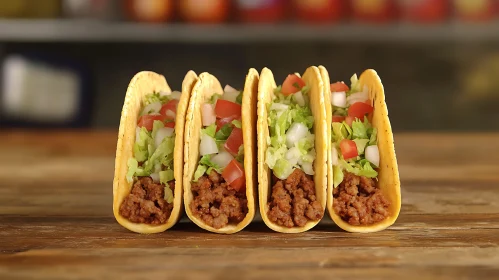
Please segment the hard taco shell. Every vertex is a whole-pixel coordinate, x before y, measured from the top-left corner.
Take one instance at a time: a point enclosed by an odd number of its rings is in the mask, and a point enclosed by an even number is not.
[[[199,150],[200,136],[202,126],[201,105],[211,98],[214,93],[223,94],[223,89],[219,81],[212,75],[208,73],[203,73],[199,76],[199,80],[194,87],[186,116],[184,157],[184,197],[185,209],[188,217],[196,224],[200,227],[211,232],[217,233],[230,234],[238,232],[247,226],[254,218],[256,205],[255,195],[256,189],[256,170],[255,166],[256,150],[255,144],[256,140],[256,102],[259,77],[258,72],[254,69],[250,69],[246,77],[243,93],[242,102],[242,124],[244,155],[244,169],[246,181],[246,195],[248,202],[248,212],[244,220],[236,225],[230,224],[220,229],[214,228],[206,224],[192,213],[190,206],[193,196],[191,189],[191,183],[200,158]]]
[[[126,196],[130,193],[132,186],[126,179],[126,175],[128,168],[127,164],[128,160],[133,157],[133,146],[135,142],[135,138],[137,123],[140,111],[143,107],[142,101],[145,95],[150,93],[163,91],[170,92],[171,90],[164,76],[148,71],[143,71],[136,74],[132,79],[128,87],[126,94],[120,122],[116,154],[115,165],[115,171],[113,183],[113,209],[114,215],[119,224],[128,229],[134,232],[147,234],[162,232],[170,228],[179,220],[182,206],[183,143],[184,145],[183,136],[184,132],[185,116],[192,88],[199,77],[192,71],[189,71],[185,77],[182,86],[182,93],[178,104],[175,127],[174,170],[175,185],[173,209],[167,223],[160,225],[154,225],[134,223],[126,219],[119,214],[119,208]]]
[[[257,123],[258,167],[258,183],[260,212],[262,219],[268,227],[275,231],[285,233],[297,233],[304,232],[312,228],[320,222],[318,221],[308,221],[305,226],[289,228],[277,225],[270,221],[267,214],[268,210],[268,202],[271,192],[271,171],[265,162],[266,151],[268,146],[267,139],[269,136],[269,129],[267,105],[271,103],[274,97],[274,90],[277,86],[272,71],[265,67],[262,71],[258,90]],[[309,94],[312,113],[314,117],[314,125],[316,158],[314,162],[314,169],[315,173],[314,178],[317,199],[325,210],[326,204],[327,170],[326,165],[327,161],[327,157],[326,153],[329,148],[329,138],[326,140],[327,132],[326,111],[325,100],[322,93],[324,92],[324,85],[317,67],[313,66],[307,69],[303,75],[303,79],[310,88]]]
[[[393,137],[386,104],[383,85],[375,70],[369,69],[362,73],[359,79],[361,87],[367,86],[369,94],[369,99],[372,100],[374,109],[373,114],[372,124],[378,131],[378,146],[380,157],[380,164],[378,174],[379,187],[385,196],[391,203],[389,209],[391,215],[381,222],[371,225],[354,226],[341,219],[335,212],[333,208],[333,171],[331,163],[332,162],[330,150],[328,150],[328,168],[327,207],[329,214],[334,222],[341,228],[349,232],[362,233],[377,232],[385,229],[393,224],[396,220],[400,212],[401,206],[400,182]],[[331,93],[330,87],[326,86],[324,93],[324,97],[326,100],[328,136],[329,141],[331,141],[331,134],[332,110],[330,100]],[[325,67],[319,66],[322,79],[325,85],[330,85],[330,80],[329,75]],[[329,144],[329,149],[333,146]]]

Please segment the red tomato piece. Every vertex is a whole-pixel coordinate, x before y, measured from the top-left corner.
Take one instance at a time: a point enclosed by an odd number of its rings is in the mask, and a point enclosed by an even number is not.
[[[282,85],[282,93],[286,96],[288,96],[297,92],[302,89],[305,85],[305,84],[304,80],[295,74],[289,74]]]
[[[348,108],[348,115],[352,117],[357,118],[361,120],[364,120],[364,117],[365,115],[373,112],[373,107],[369,105],[364,102],[357,102],[353,104]]]
[[[164,121],[163,116],[159,115],[144,115],[139,118],[137,126],[140,127],[145,127],[148,131],[152,131],[153,127],[153,124],[155,120]]]
[[[340,147],[342,155],[345,160],[359,156],[358,155],[358,153],[356,144],[353,140],[343,139],[340,143]]]
[[[233,120],[237,119],[237,116],[235,114],[234,116],[230,116],[225,118],[219,119],[216,120],[216,124],[217,128],[216,131],[217,131],[222,128],[225,124],[230,124]]]
[[[353,122],[355,119],[355,118],[351,116],[347,116],[345,119],[345,121],[347,124],[348,125],[351,127]]]
[[[160,114],[165,117],[163,118],[169,120],[174,120],[175,118],[176,113],[179,100],[173,99],[171,100],[165,104],[164,104],[160,110]]]
[[[166,122],[164,125],[164,127],[173,128],[175,128],[175,122]]]
[[[225,149],[234,156],[237,155],[240,147],[243,143],[243,139],[242,130],[239,128],[235,127],[232,131],[224,145]]]
[[[342,82],[337,82],[330,85],[331,92],[345,92],[349,91],[349,86]]]
[[[222,173],[222,176],[227,183],[228,184],[235,190],[238,191],[242,190],[245,182],[245,176],[244,171],[242,166],[237,160],[233,159],[225,168]]]
[[[215,106],[215,113],[218,119],[219,118],[226,118],[234,116],[237,118],[241,117],[241,105],[238,104],[233,102],[221,99],[218,99]]]
[[[332,122],[340,122],[340,123],[344,121],[345,119],[345,117],[341,116],[332,116]]]

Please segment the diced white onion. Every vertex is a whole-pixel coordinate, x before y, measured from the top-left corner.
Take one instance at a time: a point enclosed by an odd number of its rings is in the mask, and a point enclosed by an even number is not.
[[[297,92],[293,95],[298,105],[303,106],[305,106],[305,100],[301,91],[301,90]]]
[[[165,115],[167,117],[170,119],[175,119],[176,115],[175,112],[174,112],[171,110],[166,110]]]
[[[303,138],[305,138],[309,132],[307,126],[306,126],[302,123],[293,123],[289,129],[286,134],[286,144],[288,148],[290,148],[294,146],[296,142],[297,142]]]
[[[159,102],[155,102],[150,104],[143,108],[142,115],[145,115],[155,113],[159,113],[160,110],[162,106],[163,105]]]
[[[224,93],[222,97],[222,99],[236,103],[237,96],[238,96],[240,92],[229,85],[226,85],[224,89]]]
[[[347,105],[351,105],[357,102],[366,102],[364,101],[368,100],[368,92],[358,92],[352,94],[346,98],[347,104]]]
[[[140,127],[136,127],[136,136],[135,141],[138,141],[139,139],[141,128]]]
[[[285,159],[293,166],[297,164],[301,154],[300,150],[296,147],[292,147],[286,152]]]
[[[216,122],[216,117],[213,106],[211,104],[207,103],[206,103],[202,105],[201,109],[203,126],[208,126]]]
[[[303,171],[307,174],[310,175],[314,175],[313,164],[308,162],[304,162],[301,166]]]
[[[174,99],[179,100],[182,93],[179,91],[173,91],[170,95],[170,99]]]
[[[331,152],[331,164],[334,166],[338,165],[339,162],[338,157],[338,152],[336,148],[337,147],[332,147]]]
[[[216,143],[214,139],[211,137],[205,134],[202,134],[201,137],[200,148],[200,152],[201,156],[207,155],[210,154],[214,154],[218,153],[218,148]]]
[[[151,173],[150,176],[155,183],[157,183],[161,180],[160,179],[159,173]]]
[[[224,150],[219,153],[211,158],[211,161],[217,165],[222,169],[226,167],[234,157],[231,154]]]
[[[165,137],[169,137],[173,135],[174,130],[173,128],[163,127],[158,130],[155,136],[155,147],[158,147],[161,143]]]
[[[365,150],[365,155],[366,159],[377,167],[379,167],[379,163],[380,159],[378,147],[377,145],[371,145],[373,146],[368,146]]]
[[[154,172],[158,172],[158,173],[160,172],[162,168],[162,164],[161,163],[157,163],[154,167]]]
[[[159,92],[160,96],[168,96],[172,94],[172,92],[165,91],[161,91]]]
[[[285,104],[277,103],[272,103],[272,106],[271,104],[270,110],[280,111],[284,111],[288,110],[289,106]]]
[[[332,92],[331,95],[331,104],[334,106],[343,108],[346,107],[346,94],[343,90],[342,92]]]

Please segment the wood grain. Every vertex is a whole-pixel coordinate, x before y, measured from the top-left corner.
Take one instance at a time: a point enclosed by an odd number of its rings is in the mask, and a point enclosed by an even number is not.
[[[7,131],[0,134],[0,279],[54,279],[77,278],[123,279],[165,277],[176,279],[216,278],[229,279],[233,278],[248,279],[277,278],[301,279],[334,276],[341,279],[361,278],[378,279],[398,278],[417,279],[499,279],[499,134],[395,134],[395,142],[402,183],[402,212],[395,225],[384,231],[372,234],[354,234],[343,232],[326,218],[313,230],[300,234],[286,235],[270,231],[263,223],[256,221],[238,234],[225,236],[205,232],[184,219],[170,231],[153,235],[137,235],[119,226],[112,216],[112,181],[117,133],[113,131]]]

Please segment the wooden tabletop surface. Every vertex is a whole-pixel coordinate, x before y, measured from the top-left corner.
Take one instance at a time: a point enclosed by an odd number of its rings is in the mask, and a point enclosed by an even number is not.
[[[378,279],[399,278],[412,279],[499,279],[499,134],[395,134],[395,140],[402,185],[402,209],[398,221],[386,231],[369,234],[355,234],[344,232],[326,219],[314,229],[302,234],[280,234],[267,229],[261,221],[255,221],[242,232],[230,236],[213,234],[199,229],[185,219],[168,232],[152,235],[139,235],[122,228],[114,219],[112,213],[112,182],[117,131],[23,132],[0,132],[0,279],[53,279],[74,278],[121,279],[144,278],[196,279],[201,277],[213,279],[258,279],[273,278],[300,279],[333,277],[343,279],[361,278]]]

